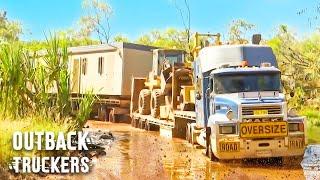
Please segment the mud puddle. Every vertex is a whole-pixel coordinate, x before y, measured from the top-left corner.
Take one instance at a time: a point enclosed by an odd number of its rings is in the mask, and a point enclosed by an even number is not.
[[[88,124],[91,129],[109,129],[115,137],[115,141],[111,145],[105,156],[94,160],[95,165],[90,173],[76,178],[79,179],[169,179],[305,179],[303,171],[299,163],[288,166],[281,166],[276,162],[247,161],[227,162],[211,162],[203,154],[203,149],[193,147],[185,141],[180,139],[169,139],[159,136],[159,132],[149,132],[134,128],[127,124],[114,124],[95,121],[90,121]]]

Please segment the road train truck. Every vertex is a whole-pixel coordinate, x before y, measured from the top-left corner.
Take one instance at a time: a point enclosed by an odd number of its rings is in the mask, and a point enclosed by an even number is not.
[[[192,65],[183,61],[184,52],[175,50],[158,50],[154,52],[153,69],[147,78],[134,78],[132,82],[131,110],[132,124],[137,127],[149,129],[154,126],[163,129],[172,129],[172,136],[180,137],[184,136],[192,144],[196,143],[206,147],[206,153],[212,160],[219,159],[231,159],[302,156],[307,142],[305,134],[306,130],[305,117],[298,117],[294,109],[288,111],[285,97],[281,87],[280,71],[277,67],[277,61],[270,47],[255,43],[247,44],[222,45],[217,41],[214,45],[198,48],[196,43],[194,60]]]

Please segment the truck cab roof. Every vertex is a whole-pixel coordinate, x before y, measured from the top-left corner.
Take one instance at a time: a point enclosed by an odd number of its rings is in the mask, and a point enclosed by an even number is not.
[[[271,66],[278,67],[275,55],[274,56],[272,49],[268,46],[258,45],[244,44],[239,45],[229,45],[211,46],[203,48],[199,53],[197,60],[200,64],[202,72],[207,72],[220,67],[225,64],[227,64],[230,66],[239,66],[243,60],[248,61],[248,66],[260,66],[261,63],[266,62],[270,63]]]

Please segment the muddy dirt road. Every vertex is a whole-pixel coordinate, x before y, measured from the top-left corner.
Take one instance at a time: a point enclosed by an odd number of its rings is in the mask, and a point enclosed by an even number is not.
[[[299,163],[291,166],[281,166],[276,163],[252,162],[211,162],[202,154],[204,150],[193,147],[185,141],[180,139],[169,139],[159,136],[159,132],[149,132],[142,130],[133,128],[128,124],[114,124],[95,121],[89,121],[88,124],[92,129],[109,129],[115,135],[115,141],[107,152],[106,156],[104,156],[94,161],[96,165],[92,168],[92,172],[77,179],[167,179],[292,179],[305,179],[304,175]]]

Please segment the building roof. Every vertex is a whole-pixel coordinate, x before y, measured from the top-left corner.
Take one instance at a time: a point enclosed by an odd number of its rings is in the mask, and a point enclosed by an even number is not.
[[[108,44],[90,45],[84,46],[71,47],[69,48],[69,52],[72,54],[91,53],[95,52],[108,51],[113,51],[119,49],[132,49],[146,51],[150,51],[154,49],[156,49],[156,47],[151,46],[143,45],[132,43],[123,42],[119,42],[112,45],[110,44]]]

